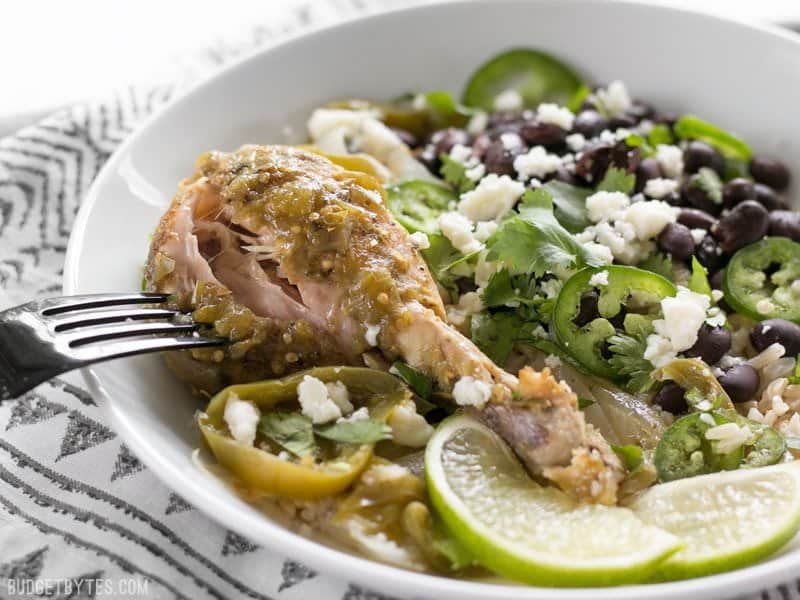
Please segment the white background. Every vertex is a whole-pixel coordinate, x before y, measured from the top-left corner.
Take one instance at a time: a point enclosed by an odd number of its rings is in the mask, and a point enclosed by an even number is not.
[[[67,103],[86,98],[101,97],[110,91],[129,83],[160,81],[176,71],[193,51],[211,46],[220,40],[234,41],[259,24],[269,24],[288,9],[313,2],[306,0],[79,0],[72,2],[57,0],[0,0],[0,118],[7,121],[17,115],[47,111]],[[675,0],[668,3],[723,13],[749,21],[767,20],[800,23],[800,0]]]

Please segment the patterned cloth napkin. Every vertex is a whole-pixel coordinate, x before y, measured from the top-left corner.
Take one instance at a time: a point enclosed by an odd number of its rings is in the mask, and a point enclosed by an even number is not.
[[[320,574],[295,561],[284,559],[209,520],[184,499],[169,490],[129,450],[110,427],[104,413],[84,388],[80,375],[72,373],[43,385],[22,399],[0,405],[0,598],[11,600],[36,597],[57,600],[88,600],[101,597],[170,599],[341,600],[391,600],[358,586]],[[252,31],[247,43],[221,44],[203,54],[170,84],[125,89],[107,101],[70,107],[0,141],[0,308],[60,293],[64,254],[75,213],[91,182],[115,148],[140,121],[193,80],[230,59],[311,25],[319,25],[407,3],[413,0],[312,0]],[[762,598],[800,598],[797,584],[762,593]]]

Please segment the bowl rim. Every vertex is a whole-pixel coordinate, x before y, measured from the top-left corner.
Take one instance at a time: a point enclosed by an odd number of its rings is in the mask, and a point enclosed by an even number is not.
[[[689,597],[698,592],[712,592],[714,596],[737,595],[778,585],[794,578],[800,565],[800,551],[780,555],[755,565],[724,573],[682,581],[593,588],[561,588],[524,586],[511,582],[489,583],[417,572],[389,565],[330,547],[289,530],[265,516],[259,516],[257,541],[277,554],[298,559],[319,571],[347,581],[353,579],[377,590],[385,587],[394,593],[413,593],[415,598],[434,597],[438,594],[459,595],[465,599],[540,600],[553,597],[562,600],[631,600],[644,597],[653,598]],[[343,32],[374,22],[390,20],[399,15],[412,15],[482,4],[573,6],[602,4],[619,5],[661,13],[681,13],[687,18],[703,19],[710,23],[722,22],[782,39],[800,49],[800,36],[783,27],[766,22],[750,23],[723,14],[670,4],[668,0],[441,0],[435,3],[391,8],[381,12],[359,16],[334,23],[302,27],[277,41],[245,53],[228,64],[207,74],[171,98],[142,121],[111,155],[91,184],[75,218],[65,257],[62,290],[67,295],[80,293],[77,279],[83,243],[94,207],[108,180],[115,176],[121,161],[145,133],[158,125],[159,121],[180,110],[183,104],[214,84],[216,80],[279,49],[287,50],[309,38],[325,33]],[[137,429],[117,407],[92,368],[83,368],[81,372],[91,392],[110,417],[115,430],[138,457],[168,487],[190,501],[200,497],[204,501],[193,505],[208,518],[245,536],[251,537],[254,531],[248,524],[254,517],[242,518],[238,508],[223,499],[204,496],[203,480],[166,464]]]

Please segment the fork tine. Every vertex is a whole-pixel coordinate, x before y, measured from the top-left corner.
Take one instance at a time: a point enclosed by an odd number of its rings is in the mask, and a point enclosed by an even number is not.
[[[42,314],[48,316],[75,310],[130,304],[149,303],[163,303],[169,298],[169,294],[161,293],[138,292],[136,293],[113,293],[60,297],[44,300],[41,305]]]
[[[142,338],[124,339],[103,344],[87,346],[80,346],[69,351],[78,360],[89,362],[96,362],[116,358],[160,351],[184,350],[195,348],[221,346],[225,344],[227,340],[219,338],[189,337],[156,337],[152,338]]]
[[[141,308],[139,309],[123,309],[97,310],[90,312],[75,312],[59,313],[50,318],[50,322],[54,325],[54,331],[60,332],[79,327],[104,324],[125,321],[129,319],[135,320],[154,319],[169,319],[179,314],[177,311],[157,308]]]
[[[185,324],[166,322],[168,323],[130,323],[111,325],[103,327],[96,327],[56,336],[58,341],[65,342],[71,347],[76,347],[99,341],[150,334],[166,334],[187,333],[196,330],[197,325],[193,323]]]

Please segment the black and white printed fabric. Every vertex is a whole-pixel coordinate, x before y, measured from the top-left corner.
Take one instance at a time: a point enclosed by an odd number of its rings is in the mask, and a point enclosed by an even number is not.
[[[134,456],[108,424],[106,417],[84,388],[79,374],[70,374],[43,385],[20,400],[0,404],[0,599],[90,600],[105,597],[195,600],[251,598],[255,600],[391,600],[386,596],[322,574],[277,555],[216,524],[166,487]],[[74,216],[89,186],[108,157],[138,123],[193,80],[237,56],[309,26],[320,25],[412,2],[408,0],[309,0],[253,30],[246,42],[220,45],[202,54],[170,84],[125,89],[106,101],[67,108],[0,141],[0,308],[60,293],[64,255]],[[762,598],[800,598],[796,584],[764,593]]]

